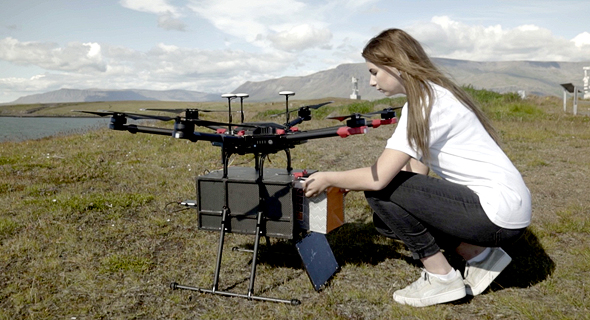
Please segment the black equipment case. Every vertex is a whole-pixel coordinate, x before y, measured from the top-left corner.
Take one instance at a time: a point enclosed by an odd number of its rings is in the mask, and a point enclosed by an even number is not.
[[[302,197],[300,189],[293,188],[293,174],[302,170],[293,170],[290,174],[286,169],[264,168],[262,183],[257,182],[259,175],[254,168],[246,167],[229,167],[227,179],[223,179],[223,170],[210,172],[197,178],[198,226],[200,230],[220,231],[222,215],[222,211],[225,205],[225,194],[228,195],[227,203],[229,208],[229,220],[227,232],[247,234],[255,234],[258,211],[264,211],[263,232],[264,236],[293,239],[299,227],[294,213]],[[224,189],[227,182],[227,194]],[[260,208],[261,204],[265,208]]]

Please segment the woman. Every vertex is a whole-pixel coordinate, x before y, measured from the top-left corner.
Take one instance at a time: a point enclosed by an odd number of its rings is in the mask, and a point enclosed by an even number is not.
[[[371,39],[362,52],[371,75],[370,84],[387,96],[402,94],[408,96],[398,126],[374,166],[342,172],[319,172],[310,176],[304,184],[305,196],[315,196],[330,186],[365,192],[366,197],[373,210],[375,227],[382,235],[402,240],[415,258],[422,262],[424,270],[419,280],[392,295],[395,301],[414,306],[426,306],[460,299],[467,295],[476,295],[484,291],[504,268],[510,263],[511,259],[500,247],[518,239],[530,223],[531,217],[530,194],[520,174],[499,146],[497,135],[489,121],[468,95],[435,67],[417,41],[401,29],[389,29]],[[463,276],[449,264],[441,249],[454,250],[467,261]],[[441,179],[427,176],[431,168]]]

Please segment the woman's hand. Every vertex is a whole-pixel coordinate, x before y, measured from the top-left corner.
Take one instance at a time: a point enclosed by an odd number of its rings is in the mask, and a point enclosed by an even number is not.
[[[357,191],[373,191],[380,190],[389,184],[398,172],[410,161],[411,157],[403,152],[386,148],[373,166],[337,172],[335,171],[317,172],[309,176],[302,184],[303,190],[306,197],[313,197],[318,195],[329,187],[333,187]]]
[[[316,172],[308,177],[305,181],[302,181],[303,190],[306,197],[314,197],[318,195],[322,192],[326,190],[330,185],[327,178],[328,174],[327,172]]]

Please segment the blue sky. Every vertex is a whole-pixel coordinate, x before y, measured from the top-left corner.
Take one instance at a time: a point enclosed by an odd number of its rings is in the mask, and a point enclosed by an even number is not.
[[[230,92],[246,81],[259,81],[285,76],[301,76],[336,67],[340,64],[363,62],[360,52],[368,39],[387,28],[403,28],[423,43],[431,56],[478,61],[532,60],[537,61],[588,61],[590,67],[590,5],[587,0],[489,0],[454,1],[340,0],[308,1],[300,0],[0,0],[0,102],[10,102],[22,96],[65,88],[142,89],[183,89],[214,93]]]

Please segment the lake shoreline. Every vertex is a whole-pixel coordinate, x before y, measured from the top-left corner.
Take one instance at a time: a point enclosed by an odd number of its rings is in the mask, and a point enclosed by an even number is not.
[[[73,115],[53,114],[43,115],[43,114],[21,113],[1,113],[0,118],[84,118],[88,119],[99,118],[104,118],[99,116],[79,115]]]
[[[86,119],[103,118],[105,117],[95,116],[79,116],[71,115],[73,116],[63,115],[39,115],[19,114],[0,114],[0,118],[82,118]]]
[[[98,117],[84,116],[80,117],[70,116],[34,116],[30,115],[10,116],[2,115],[0,118],[0,142],[19,142],[27,140],[33,140],[52,136],[75,133],[82,133],[105,127],[110,123],[110,119],[105,117]]]

